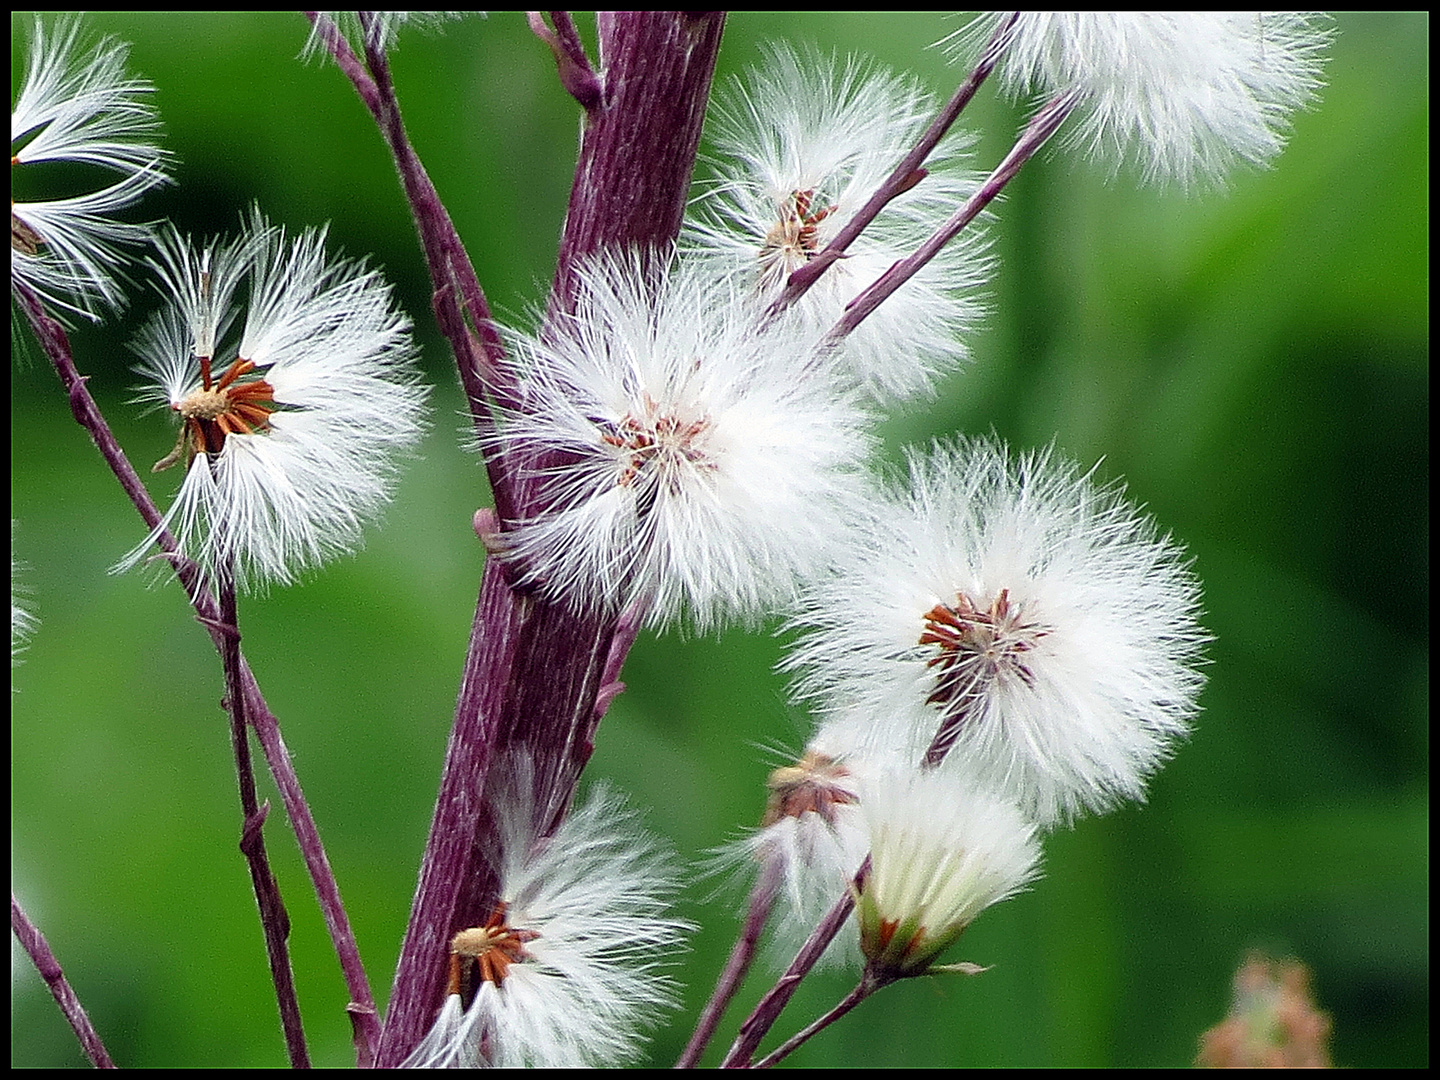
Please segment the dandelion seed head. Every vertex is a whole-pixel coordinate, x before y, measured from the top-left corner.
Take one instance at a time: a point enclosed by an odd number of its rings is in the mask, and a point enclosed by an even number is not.
[[[1000,73],[1004,87],[1014,96],[1047,99],[1062,92],[1076,95],[1079,121],[1069,137],[1070,144],[1115,166],[1133,159],[1146,180],[1174,179],[1186,187],[1198,182],[1219,184],[1237,164],[1264,165],[1283,149],[1292,114],[1312,101],[1323,82],[1321,70],[1331,34],[1322,15],[1292,12],[1101,12],[1063,13],[1023,12],[1010,30]],[[956,41],[978,41],[987,39],[1007,13],[985,16]]]
[[[986,788],[1017,802],[1033,819],[1047,825],[1143,796],[1145,779],[1165,761],[1196,711],[1201,647],[1206,638],[1196,621],[1199,589],[1181,549],[1125,500],[1121,489],[1102,486],[1046,451],[1011,460],[1002,446],[984,440],[937,446],[929,455],[912,454],[909,490],[894,490],[878,505],[866,537],[839,575],[810,593],[800,622],[811,629],[786,664],[803,673],[797,689],[849,727],[850,737],[877,747],[903,746],[916,763],[926,754],[964,758]]]
[[[516,336],[514,348],[525,368],[525,408],[501,419],[498,439],[528,455],[550,509],[506,531],[507,550],[533,583],[581,608],[612,608],[646,598],[651,623],[663,625],[683,618],[702,631],[733,617],[752,621],[792,596],[799,580],[818,571],[848,518],[855,475],[870,446],[865,415],[852,393],[829,377],[805,335],[785,320],[765,326],[732,285],[692,265],[675,264],[660,285],[649,285],[635,257],[611,253],[582,267],[576,314],[537,336]]]
[[[255,213],[238,241],[195,245],[171,229],[160,234],[153,264],[160,293],[169,300],[136,340],[145,384],[139,398],[163,404],[182,421],[176,447],[156,464],[157,472],[178,464],[185,470],[179,491],[160,528],[174,531],[182,550],[213,577],[229,577],[247,588],[294,581],[300,573],[359,546],[363,527],[388,502],[400,456],[421,434],[424,392],[414,368],[408,320],[395,309],[388,286],[363,264],[326,255],[323,229],[291,238]],[[159,535],[159,528],[120,563],[120,570],[136,565]],[[224,343],[237,320],[241,326],[238,347]],[[235,295],[248,280],[248,299],[241,305]]]
[[[858,212],[915,143],[935,112],[934,102],[913,80],[855,60],[844,61],[776,46],[762,65],[718,95],[709,121],[714,182],[695,201],[681,244],[767,302],[776,297],[793,272],[813,259]],[[964,338],[984,312],[977,293],[991,271],[983,236],[974,230],[945,249],[849,336],[841,360],[872,395],[886,401],[926,393],[938,376],[965,359]],[[909,254],[960,206],[977,181],[961,164],[969,143],[955,136],[928,161],[926,177],[892,202],[801,299],[796,310],[817,339],[836,323],[848,303],[899,259]]]
[[[690,926],[665,914],[676,887],[676,875],[655,843],[638,829],[636,817],[602,789],[569,815],[552,837],[537,839],[528,797],[508,794],[501,799],[504,822],[500,871],[501,900],[484,926],[462,929],[452,941],[452,990],[427,1036],[406,1061],[408,1067],[611,1067],[633,1061],[647,1033],[675,1003],[675,986],[664,969]],[[473,984],[473,996],[466,1004],[463,981]]]

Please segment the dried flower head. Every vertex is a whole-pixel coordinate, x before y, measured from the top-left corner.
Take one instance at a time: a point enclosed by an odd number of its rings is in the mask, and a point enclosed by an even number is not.
[[[176,448],[156,464],[157,471],[179,464],[185,471],[180,491],[160,527],[124,559],[119,569],[135,566],[164,528],[175,531],[182,550],[211,574],[255,586],[293,581],[300,573],[359,545],[363,526],[388,500],[400,453],[412,446],[421,434],[425,388],[418,384],[407,318],[394,307],[389,287],[361,262],[335,259],[325,253],[323,228],[290,239],[255,213],[239,241],[196,246],[172,230],[158,238],[159,258],[152,261],[168,304],[153,318],[137,342],[146,399],[165,404],[181,421]],[[238,346],[228,360],[222,352],[228,328],[242,313],[235,294],[247,278],[250,284]]]
[[[1258,953],[1249,956],[1234,976],[1234,995],[1228,1018],[1201,1035],[1201,1046],[1196,1064],[1203,1067],[1226,1068],[1329,1068],[1331,1064],[1328,1043],[1332,1027],[1331,1018],[1316,1007],[1309,983],[1309,973],[1303,964],[1294,961],[1278,962]]]
[[[1321,17],[1307,12],[1022,12],[1010,30],[1000,72],[1005,88],[1019,98],[1073,94],[1081,119],[1070,141],[1118,165],[1125,157],[1137,160],[1146,179],[1174,178],[1185,185],[1197,180],[1220,181],[1239,162],[1262,166],[1282,150],[1291,114],[1311,101],[1322,84],[1321,70],[1330,35]],[[965,39],[983,40],[1009,12],[985,17]]]
[[[556,1068],[617,1066],[635,1058],[646,1032],[674,1002],[674,986],[663,970],[689,926],[663,915],[677,884],[673,872],[618,799],[601,791],[570,815],[551,838],[536,839],[526,798],[505,799],[506,831],[500,876],[502,897],[485,925],[460,931],[452,942],[451,980],[445,1003],[429,1033],[404,1064],[408,1067],[469,1067],[480,1066]]]
[[[987,788],[1007,796],[1043,825],[1142,796],[1145,779],[1164,761],[1194,712],[1202,679],[1197,670],[1204,634],[1196,623],[1199,589],[1181,549],[1125,500],[1119,487],[1104,487],[1045,451],[1011,460],[1002,445],[978,439],[911,456],[911,489],[891,492],[877,507],[867,535],[838,576],[810,593],[800,623],[812,628],[788,663],[804,671],[799,689],[833,715],[871,718],[868,734],[851,734],[877,747],[900,746],[934,764],[950,754],[965,760]]]
[[[24,80],[12,107],[12,282],[23,283],[51,304],[96,319],[102,307],[118,307],[124,298],[116,277],[125,260],[122,246],[143,243],[150,236],[148,228],[116,220],[114,215],[137,201],[150,189],[167,182],[166,153],[153,142],[160,126],[148,98],[153,86],[124,72],[128,46],[107,38],[88,51],[81,48],[79,21],[69,18],[48,31],[39,19],[34,24]],[[16,198],[16,190],[36,191],[39,181],[16,171],[43,163],[70,163],[108,178],[120,176],[95,190],[53,199]]]
[[[775,47],[762,68],[753,70],[716,101],[710,117],[714,183],[694,204],[684,244],[768,302],[782,290],[791,274],[812,259],[856,214],[915,143],[936,111],[933,101],[913,81],[868,65]],[[937,376],[965,359],[964,337],[984,311],[975,294],[991,270],[982,235],[972,229],[965,240],[949,245],[846,340],[843,359],[874,394],[888,398],[913,396],[930,388]],[[890,203],[796,305],[817,338],[835,325],[848,303],[899,259],[909,254],[960,206],[977,182],[958,163],[962,146],[952,139],[951,148],[934,155],[922,180]]]
[[[869,847],[859,800],[864,762],[845,760],[831,753],[822,740],[817,738],[794,763],[774,769],[767,780],[768,799],[760,828],[722,853],[723,863],[742,865],[773,882],[771,918],[773,954],[782,964],[787,962],[852,881]],[[841,936],[825,952],[826,963],[847,963],[856,956],[853,940]]]
[[[539,469],[549,510],[505,532],[509,552],[531,582],[585,610],[648,600],[650,622],[664,625],[685,614],[702,631],[730,617],[754,619],[794,594],[799,580],[821,567],[848,515],[857,470],[870,445],[860,408],[816,363],[804,336],[788,321],[761,326],[734,287],[690,265],[676,264],[658,286],[648,283],[635,257],[609,254],[583,265],[575,314],[535,336],[514,339],[524,370],[525,409],[501,419],[499,438]]]

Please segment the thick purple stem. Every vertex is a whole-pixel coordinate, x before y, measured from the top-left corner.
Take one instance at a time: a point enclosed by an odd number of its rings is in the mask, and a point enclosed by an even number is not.
[[[378,1066],[399,1064],[428,1029],[443,999],[449,941],[457,930],[482,923],[493,908],[498,888],[491,866],[498,847],[498,823],[483,799],[485,779],[490,763],[519,751],[533,766],[532,785],[544,832],[557,825],[591,750],[600,688],[615,685],[628,631],[615,613],[578,613],[567,606],[512,589],[503,568],[493,557],[486,566],[431,830],[385,1021]],[[605,79],[602,103],[588,113],[549,309],[551,318],[573,309],[576,260],[603,247],[629,244],[655,250],[672,243],[680,227],[723,21],[719,14],[628,12],[600,16],[600,49]],[[543,463],[508,460],[501,481],[513,485],[507,507],[496,495],[501,520],[526,519],[544,511]]]
[[[46,984],[65,1018],[75,1033],[86,1056],[96,1068],[105,1069],[117,1068],[70,984],[43,934],[29,918],[12,892],[12,931]]]
[[[726,1009],[741,985],[754,959],[762,933],[770,915],[783,873],[782,861],[774,855],[767,855],[750,895],[745,922],[714,990],[699,1018],[694,1033],[674,1067],[678,1069],[696,1067]]]

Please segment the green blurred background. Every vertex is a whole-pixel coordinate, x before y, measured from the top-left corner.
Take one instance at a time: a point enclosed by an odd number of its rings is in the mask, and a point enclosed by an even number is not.
[[[1027,167],[998,210],[994,315],[973,343],[976,363],[885,428],[888,452],[950,432],[996,432],[1018,447],[1049,443],[1117,478],[1194,552],[1215,645],[1196,733],[1152,785],[1150,800],[1048,838],[1044,880],[976,923],[958,956],[995,967],[978,980],[921,980],[891,988],[793,1057],[795,1065],[1183,1066],[1227,1006],[1231,971],[1252,946],[1303,958],[1335,1023],[1334,1056],[1344,1066],[1424,1065],[1428,1048],[1428,16],[1339,16],[1325,94],[1271,172],[1240,174],[1223,197],[1146,190],[1056,153]],[[12,884],[46,933],[117,1060],[125,1066],[277,1066],[285,1061],[246,869],[236,850],[239,819],[217,659],[176,588],[105,573],[144,531],[68,410],[52,372],[33,352],[12,367],[12,540],[39,629],[12,679]],[[384,265],[418,324],[436,407],[433,431],[364,552],[293,588],[242,604],[245,647],[295,757],[381,1000],[387,994],[428,822],[482,564],[469,516],[487,500],[480,467],[461,447],[464,420],[447,353],[433,331],[422,264],[386,151],[352,92],[333,67],[296,61],[307,27],[297,14],[94,15],[89,26],[133,42],[131,68],[154,81],[179,182],[143,208],[193,231],[232,230],[250,201],[293,228],[330,221],[333,240]],[[568,190],[578,121],[545,51],[512,13],[403,36],[393,64],[410,131],[499,311],[518,318],[544,294]],[[624,790],[692,862],[758,820],[771,745],[799,746],[807,725],[772,668],[784,645],[775,635],[728,632],[718,639],[640,638],[588,773]],[[778,37],[873,55],[948,94],[959,74],[930,45],[957,25],[937,16],[737,16],[725,31],[721,75],[755,62],[759,42]],[[317,1064],[350,1063],[346,996],[278,800],[266,832],[291,914],[298,988]],[[73,336],[78,363],[132,459],[147,465],[172,447],[172,429],[131,406],[128,340],[154,295],[138,289],[132,316]],[[686,1010],[654,1040],[653,1061],[673,1061],[732,941],[743,892],[694,875],[684,912],[704,925],[682,967]],[[12,1066],[79,1064],[76,1044],[34,973],[12,960]],[[999,159],[1022,115],[985,90],[972,110],[985,168]],[[850,988],[834,975],[809,981],[779,1026],[787,1034]],[[12,95],[31,21],[12,19]],[[737,1004],[746,1010],[764,987],[755,979]],[[155,479],[163,503],[177,478]]]

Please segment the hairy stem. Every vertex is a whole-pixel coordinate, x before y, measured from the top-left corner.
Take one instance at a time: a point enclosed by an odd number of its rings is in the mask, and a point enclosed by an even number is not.
[[[845,924],[855,904],[853,893],[848,892],[819,923],[775,985],[769,990],[742,1024],[735,1040],[721,1065],[722,1068],[747,1068],[760,1042],[773,1025],[803,980]],[[871,860],[868,854],[854,878],[857,887],[870,872]]]
[[[715,988],[700,1015],[694,1032],[674,1068],[695,1068],[730,1002],[738,991],[754,959],[763,930],[771,912],[783,872],[781,859],[767,853],[749,899],[746,918]]]
[[[82,1049],[94,1067],[102,1069],[117,1068],[70,984],[42,932],[29,918],[12,891],[12,931],[46,984],[65,1018],[78,1038]]]
[[[492,761],[523,756],[532,768],[537,821],[545,833],[557,826],[592,747],[601,687],[612,688],[633,631],[613,612],[578,613],[562,603],[513,589],[503,567],[492,557],[482,583],[433,820],[384,1026],[379,1066],[398,1065],[422,1037],[443,1001],[449,940],[459,929],[483,923],[494,905],[499,887],[492,868],[501,824],[483,796]],[[673,242],[681,222],[723,20],[719,14],[628,12],[600,15],[600,56],[605,77],[601,102],[588,112],[549,307],[550,319],[573,310],[576,260],[606,246],[630,244],[656,250]],[[517,460],[507,452],[496,499],[500,520],[523,520],[543,512],[548,495],[543,479],[550,462]]]

